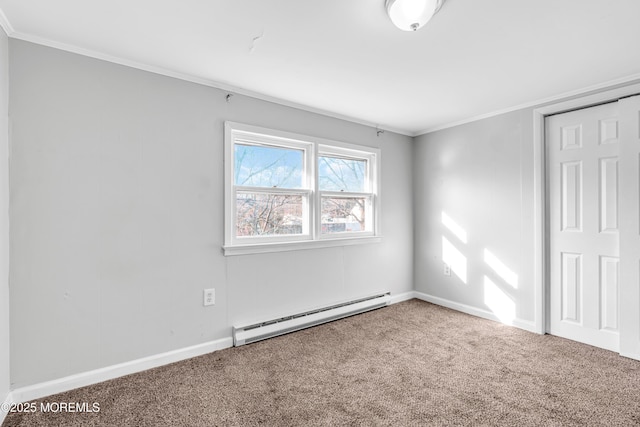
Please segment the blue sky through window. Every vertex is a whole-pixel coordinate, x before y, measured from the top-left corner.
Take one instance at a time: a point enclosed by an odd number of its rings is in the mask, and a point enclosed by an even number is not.
[[[303,176],[303,164],[304,154],[303,150],[275,147],[235,144],[234,160],[235,174],[234,179],[236,185],[277,188],[302,188]]]
[[[367,162],[366,160],[338,158],[338,157],[320,156],[318,163],[318,172],[319,186],[320,190],[329,191],[362,192],[365,188],[365,177]]]

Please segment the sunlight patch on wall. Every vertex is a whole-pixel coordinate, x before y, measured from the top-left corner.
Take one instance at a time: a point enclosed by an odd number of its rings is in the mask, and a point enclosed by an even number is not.
[[[467,244],[467,234],[465,229],[458,224],[450,217],[443,211],[441,215],[441,220],[443,225],[457,237],[462,243]]]
[[[486,276],[484,276],[484,303],[498,318],[502,322],[506,324],[512,325],[516,315],[516,309],[515,302],[494,283]]]
[[[484,260],[487,265],[507,284],[516,290],[518,287],[518,275],[510,269],[498,258],[491,252],[485,248],[484,253]]]
[[[444,235],[442,238],[442,256],[443,262],[451,267],[451,271],[465,284],[467,284],[467,259]]]

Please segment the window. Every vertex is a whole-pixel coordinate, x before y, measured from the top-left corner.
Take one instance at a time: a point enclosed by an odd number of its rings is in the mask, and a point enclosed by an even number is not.
[[[225,126],[225,254],[229,255],[295,249],[312,246],[321,247],[379,241],[377,225],[379,213],[378,174],[379,150],[370,148],[228,122]]]

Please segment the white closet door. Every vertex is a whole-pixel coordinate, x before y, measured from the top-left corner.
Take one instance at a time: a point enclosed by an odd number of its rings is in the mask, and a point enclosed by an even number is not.
[[[549,333],[615,351],[619,350],[619,294],[620,290],[619,223],[619,134],[618,102],[607,104],[548,117],[545,119],[548,180],[549,273],[550,284]]]

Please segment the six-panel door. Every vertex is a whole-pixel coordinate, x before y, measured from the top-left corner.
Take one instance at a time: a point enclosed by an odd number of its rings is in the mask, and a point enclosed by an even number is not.
[[[550,289],[549,333],[615,351],[619,350],[619,301],[620,281],[619,232],[619,132],[618,103],[614,102],[545,118],[548,184],[548,253]]]

